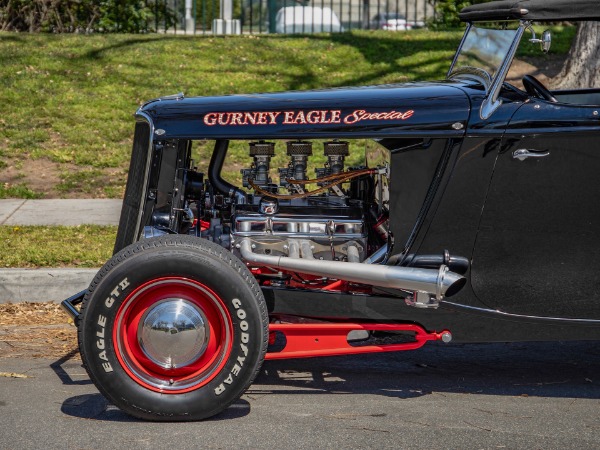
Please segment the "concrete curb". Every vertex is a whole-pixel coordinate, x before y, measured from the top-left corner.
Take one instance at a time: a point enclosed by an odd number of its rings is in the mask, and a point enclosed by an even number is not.
[[[23,226],[30,225],[73,226],[86,224],[107,225],[118,225],[122,201],[117,199],[59,199],[37,200],[24,200],[15,199],[11,200],[0,200],[0,225],[12,226],[19,225]]]
[[[0,269],[0,303],[33,302],[59,302],[82,290],[87,288],[99,269],[67,269],[43,268],[41,269]]]
[[[107,225],[118,225],[122,201],[117,199],[49,199],[43,200],[1,199],[0,204],[0,226],[54,225],[73,226],[86,224]],[[0,303],[15,302],[59,302],[87,287],[99,269],[74,269],[40,268],[42,269],[0,269]]]

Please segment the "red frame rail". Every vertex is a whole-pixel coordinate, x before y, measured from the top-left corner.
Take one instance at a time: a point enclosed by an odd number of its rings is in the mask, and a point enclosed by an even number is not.
[[[419,325],[411,324],[395,324],[330,323],[326,324],[270,324],[269,328],[270,332],[281,332],[286,338],[286,346],[279,352],[268,352],[265,357],[266,360],[328,356],[411,350],[419,349],[428,341],[442,340],[448,343],[451,339],[451,334],[447,329],[440,332],[429,332]],[[348,334],[354,330],[377,331],[402,331],[415,332],[415,342],[378,345],[353,346],[348,343]]]

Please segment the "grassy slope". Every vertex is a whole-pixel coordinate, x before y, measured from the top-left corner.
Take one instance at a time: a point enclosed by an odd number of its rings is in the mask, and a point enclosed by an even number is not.
[[[39,194],[22,184],[6,185],[2,176],[10,165],[26,174],[34,161],[59,167],[59,179],[54,187],[54,194],[69,196],[97,185],[104,196],[119,196],[124,185],[133,128],[132,112],[146,99],[182,91],[189,95],[207,95],[317,88],[443,78],[462,32],[432,32],[421,30],[408,33],[364,32],[328,36],[292,37],[273,36],[199,37],[108,35],[93,36],[0,34],[0,197],[33,197]],[[73,265],[82,267],[99,266],[110,256],[116,231],[114,227],[0,227],[0,242],[12,250],[0,256],[0,267],[27,267]],[[565,53],[574,32],[568,29],[553,45],[555,52]],[[540,56],[537,50],[525,50],[522,55]],[[241,160],[245,150],[240,148],[233,156]],[[206,149],[199,148],[199,158],[206,157]],[[232,177],[238,168],[231,168]]]
[[[441,32],[416,30],[410,32],[358,31],[338,35],[284,36],[230,36],[226,37],[153,35],[33,35],[0,33],[0,104],[4,105],[0,119],[0,197],[30,197],[36,194],[17,182],[8,187],[2,183],[2,173],[11,164],[18,177],[27,178],[27,160],[50,161],[58,172],[52,196],[69,196],[73,191],[119,198],[124,185],[133,127],[132,113],[145,100],[182,91],[191,96],[307,89],[443,78],[462,32]],[[559,38],[553,46],[564,53],[562,42]]]
[[[27,170],[25,160],[43,158],[59,164],[75,164],[60,175],[61,182],[58,190],[67,196],[70,189],[76,189],[107,168],[127,168],[133,127],[132,113],[145,100],[182,91],[189,95],[213,95],[246,92],[262,92],[442,78],[461,32],[433,32],[421,31],[412,33],[359,33],[302,37],[261,36],[201,37],[146,35],[96,35],[92,36],[0,34],[0,103],[4,106],[0,121],[0,160],[19,165],[22,172]],[[118,190],[104,192],[109,196],[118,196]],[[14,192],[13,196],[23,197],[24,193]]]

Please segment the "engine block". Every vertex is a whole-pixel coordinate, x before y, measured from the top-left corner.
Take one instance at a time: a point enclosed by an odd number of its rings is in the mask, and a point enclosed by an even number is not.
[[[332,204],[323,206],[316,204],[320,199],[303,199],[293,200],[282,206],[275,200],[264,198],[256,205],[237,205],[232,219],[231,240],[233,248],[242,238],[250,238],[253,244],[254,252],[272,255],[288,256],[295,257],[290,252],[289,240],[296,240],[310,245],[311,256],[317,259],[343,261],[353,260],[357,258],[361,261],[366,257],[367,237],[362,208],[354,206],[338,205]]]

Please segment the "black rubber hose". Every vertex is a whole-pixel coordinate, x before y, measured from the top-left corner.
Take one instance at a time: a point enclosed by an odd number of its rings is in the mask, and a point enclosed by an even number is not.
[[[246,195],[243,191],[225,180],[221,176],[221,172],[228,149],[229,141],[227,140],[216,140],[208,169],[208,177],[211,184],[217,191],[228,197],[236,197],[238,204],[245,203]]]
[[[429,255],[410,255],[405,259],[406,266],[411,267],[426,268],[433,269],[438,268],[442,265],[446,265],[451,271],[463,275],[466,273],[469,267],[469,261],[466,257],[441,254],[431,254]]]

